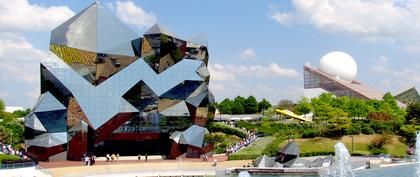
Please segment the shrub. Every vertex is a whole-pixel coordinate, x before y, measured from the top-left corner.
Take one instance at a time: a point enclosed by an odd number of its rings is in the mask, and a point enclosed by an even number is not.
[[[335,153],[336,152],[328,151],[320,151],[316,152],[308,152],[302,153],[301,152],[300,157],[309,157],[314,156],[329,155],[334,155]]]
[[[4,154],[0,154],[0,164],[6,163],[10,163],[14,161],[18,161],[20,158],[17,156]]]
[[[302,136],[302,138],[313,138],[317,136],[318,132],[312,129],[307,130],[303,131]]]
[[[230,154],[232,155],[228,155],[228,160],[254,160],[260,156],[262,155],[260,154]]]
[[[376,148],[380,148],[384,146],[386,144],[390,142],[392,137],[388,134],[384,134],[382,135],[378,135],[373,138],[371,142],[371,145]]]
[[[241,138],[245,138],[247,136],[246,132],[243,131],[237,128],[234,128],[222,123],[211,123],[208,125],[208,129],[212,132],[222,132],[226,134],[235,135]]]
[[[351,125],[347,128],[345,130],[346,135],[350,135],[359,134],[360,132],[359,131],[359,127],[355,127],[353,124]]]
[[[373,134],[376,132],[370,127],[370,124],[362,124],[362,127],[361,132],[364,134],[368,134],[366,135]]]
[[[373,154],[375,155],[380,154],[386,154],[387,152],[387,151],[383,146],[391,141],[392,137],[388,134],[384,134],[382,135],[378,135],[373,138],[371,142],[368,146],[368,150]]]

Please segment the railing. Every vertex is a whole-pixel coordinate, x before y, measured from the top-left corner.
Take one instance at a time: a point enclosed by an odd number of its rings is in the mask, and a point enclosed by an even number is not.
[[[36,163],[34,162],[25,162],[21,163],[16,163],[6,164],[2,164],[0,165],[0,169],[10,169],[19,168],[32,167],[36,166]]]
[[[167,132],[171,130],[175,130],[177,128],[173,126],[158,127],[160,126],[144,127],[140,127],[126,126],[122,126],[124,127],[120,127],[113,132],[114,133],[134,133],[151,132]]]

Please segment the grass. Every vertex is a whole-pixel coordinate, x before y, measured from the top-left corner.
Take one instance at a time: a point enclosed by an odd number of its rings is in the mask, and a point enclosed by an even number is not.
[[[296,141],[299,145],[301,153],[318,152],[329,152],[334,153],[334,145],[339,141],[343,142],[346,146],[349,151],[352,152],[352,143],[351,136],[345,136],[340,139],[321,138],[301,139],[296,139]],[[353,154],[358,154],[367,155],[371,154],[368,149],[368,145],[374,137],[376,135],[354,135],[353,140]],[[392,141],[384,146],[387,150],[389,154],[396,156],[401,156],[406,155],[407,145],[402,142],[398,136],[392,136]],[[280,148],[288,143],[285,141],[280,144]]]
[[[275,138],[271,136],[266,136],[268,137],[260,137],[259,139],[248,146],[240,150],[235,154],[240,155],[247,155],[252,154],[261,155],[263,150],[264,150],[266,146],[270,144],[271,142],[275,140]]]

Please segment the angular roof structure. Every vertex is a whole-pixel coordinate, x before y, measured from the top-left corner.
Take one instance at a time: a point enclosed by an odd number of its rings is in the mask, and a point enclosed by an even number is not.
[[[182,132],[176,131],[170,136],[170,139],[174,140],[175,142],[179,144],[183,144],[190,145],[198,147],[202,147],[204,138],[204,135],[209,132],[208,131],[206,128],[195,125],[192,125],[191,127],[186,130]]]
[[[418,92],[415,87],[413,87],[411,88],[396,95],[395,94],[395,99],[405,104],[407,104],[415,102],[420,102],[420,96]]]
[[[309,89],[320,88],[337,96],[346,96],[359,98],[364,99],[374,99],[381,100],[383,96],[383,93],[367,85],[355,80],[350,83],[342,81],[331,76],[327,74],[316,68],[309,66],[304,66],[304,88]]]

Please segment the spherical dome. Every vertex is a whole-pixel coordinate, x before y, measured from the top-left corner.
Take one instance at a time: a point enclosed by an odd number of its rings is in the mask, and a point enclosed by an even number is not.
[[[320,61],[320,70],[326,73],[331,76],[346,82],[352,82],[355,78],[357,74],[357,65],[354,59],[348,54],[343,52],[335,51],[327,54],[322,57]]]

